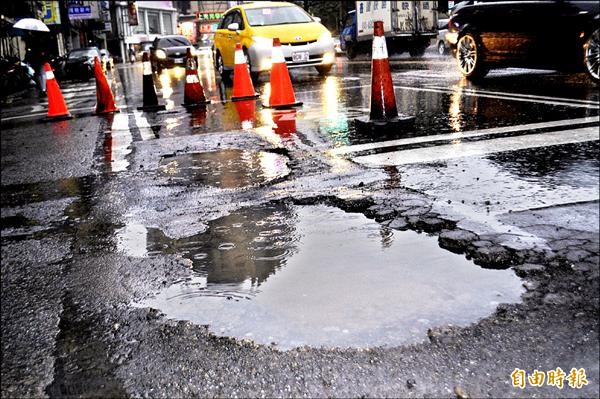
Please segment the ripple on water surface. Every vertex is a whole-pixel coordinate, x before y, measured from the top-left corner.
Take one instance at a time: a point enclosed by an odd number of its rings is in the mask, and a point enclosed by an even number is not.
[[[273,205],[259,208],[248,208],[212,222],[207,232],[182,240],[170,240],[157,230],[147,236],[149,253],[180,253],[192,260],[195,277],[177,283],[138,305],[158,308],[171,318],[190,320],[209,327],[214,334],[250,339],[263,344],[276,343],[279,348],[288,349],[302,345],[336,347],[389,346],[419,342],[425,339],[427,328],[446,324],[467,325],[491,314],[499,303],[518,303],[522,291],[521,280],[510,270],[489,270],[480,268],[463,257],[439,248],[436,238],[409,231],[392,231],[360,214],[346,213],[334,207]]]

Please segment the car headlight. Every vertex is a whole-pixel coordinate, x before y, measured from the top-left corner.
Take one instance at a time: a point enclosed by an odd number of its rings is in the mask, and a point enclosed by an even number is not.
[[[256,36],[253,36],[252,39],[256,45],[263,47],[270,46],[272,46],[273,40],[272,38]]]
[[[323,64],[330,64],[334,62],[335,60],[335,54],[331,52],[326,52],[323,57]]]
[[[326,31],[319,36],[317,40],[319,42],[328,42],[332,40],[332,36],[330,32],[328,31]]]
[[[155,54],[158,59],[165,59],[167,56],[164,50],[159,49],[157,50],[156,50]]]

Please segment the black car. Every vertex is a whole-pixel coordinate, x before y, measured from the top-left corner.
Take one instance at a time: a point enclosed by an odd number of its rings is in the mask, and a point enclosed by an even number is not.
[[[101,59],[100,50],[96,47],[84,47],[86,48],[73,49],[68,55],[64,65],[65,79],[77,79],[88,80],[94,76],[94,60],[96,56],[100,61]]]
[[[177,66],[185,67],[185,61],[187,49],[191,49],[193,55],[194,53],[194,49],[191,43],[186,37],[178,35],[169,35],[155,38],[152,45],[151,50],[150,59],[153,71],[160,73],[162,69]]]
[[[556,0],[554,1],[496,1],[492,2],[472,1],[461,2],[452,10],[448,28],[448,37],[452,52],[456,57],[459,70],[467,79],[474,80],[484,77],[491,68],[517,67],[560,70],[572,72],[585,70],[593,81],[599,84],[600,60],[600,33],[599,29],[600,17],[600,5],[599,1],[572,1]]]

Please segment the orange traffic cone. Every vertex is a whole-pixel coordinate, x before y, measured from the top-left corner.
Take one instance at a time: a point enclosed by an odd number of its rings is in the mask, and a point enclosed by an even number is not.
[[[183,106],[188,107],[194,107],[210,103],[206,98],[202,85],[201,85],[197,70],[197,62],[191,53],[191,49],[188,48],[186,54],[186,79],[184,87],[184,101]]]
[[[63,96],[57,83],[52,69],[48,62],[44,64],[44,69],[46,77],[46,86],[48,101],[48,110],[46,120],[58,120],[71,119],[72,116],[68,110]]]
[[[272,66],[270,76],[270,81],[271,91],[269,100],[269,104],[262,104],[266,107],[281,109],[302,105],[302,103],[297,101],[296,100],[290,77],[282,50],[279,38],[273,38],[272,59]]]
[[[116,105],[110,86],[107,81],[98,57],[95,57],[94,64],[94,72],[96,81],[97,97],[96,114],[103,114],[115,112],[120,112]]]
[[[139,107],[138,106],[138,110],[151,111],[149,112],[155,111],[164,110],[167,108],[163,105],[159,105],[157,96],[152,75],[152,69],[151,64],[149,58],[148,52],[144,52],[142,60],[143,64],[143,106]]]
[[[237,43],[235,49],[234,66],[233,94],[230,100],[235,101],[253,99],[257,98],[259,95],[255,92],[243,51],[241,43]]]
[[[256,105],[256,101],[252,100],[243,100],[234,102],[235,108],[236,108],[241,125],[242,129],[247,130],[252,129],[255,125]]]
[[[398,128],[414,124],[414,116],[399,116],[397,109],[386,44],[383,26],[383,21],[374,21],[374,33],[372,45],[372,76],[370,110],[370,114],[369,119],[359,118],[355,120],[357,128],[362,129],[366,128],[372,130],[376,128]]]

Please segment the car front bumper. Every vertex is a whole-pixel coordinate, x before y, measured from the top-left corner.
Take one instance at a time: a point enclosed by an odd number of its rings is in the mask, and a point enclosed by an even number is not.
[[[332,65],[335,61],[335,50],[333,40],[325,42],[321,42],[317,41],[312,43],[301,45],[296,45],[282,44],[281,47],[288,69],[313,66],[326,65]],[[259,44],[255,42],[248,50],[252,68],[252,72],[258,72],[269,71],[271,68],[272,45]],[[298,61],[293,61],[294,53],[308,53],[308,60]]]

